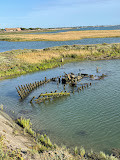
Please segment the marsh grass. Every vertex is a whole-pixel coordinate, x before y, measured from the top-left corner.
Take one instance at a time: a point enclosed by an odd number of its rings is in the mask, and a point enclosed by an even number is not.
[[[46,134],[42,135],[38,134],[37,133],[33,131],[31,121],[30,123],[30,119],[26,119],[22,117],[19,119],[17,119],[17,124],[21,126],[23,129],[24,127],[24,135],[26,132],[33,137],[35,142],[36,142],[36,145],[34,145],[33,150],[35,150],[39,152],[39,153],[45,151],[55,148],[54,146],[47,135]]]
[[[53,145],[48,136],[46,135],[39,135],[38,133],[37,137],[37,141],[44,145],[44,146],[48,147],[52,147]]]
[[[17,123],[23,128],[24,128],[24,132],[26,132],[30,134],[31,136],[36,137],[36,133],[33,131],[31,127],[32,127],[32,122],[31,124],[30,119],[26,119],[22,117],[19,119],[17,119]]]
[[[78,150],[77,145],[74,150],[74,155],[78,155]]]
[[[120,58],[120,44],[101,44],[96,45],[78,45],[66,46],[55,47],[43,49],[26,49],[20,50],[22,49],[9,51],[2,53],[0,53],[0,79],[7,78],[24,74],[41,70],[51,69],[52,68],[57,67],[69,62],[77,61],[90,60],[111,59]],[[65,59],[62,62],[61,59]]]
[[[85,151],[84,147],[81,147],[80,150],[80,156],[83,157],[85,156]]]
[[[101,151],[100,152],[98,156],[99,159],[104,160],[118,160],[118,158],[117,158],[112,155],[108,155]]]
[[[92,152],[87,153],[87,156],[88,160],[90,159],[97,160],[118,160],[120,159],[116,157],[111,154],[112,155],[105,154],[105,153],[101,151],[98,153],[96,153],[92,151]]]
[[[5,41],[64,41],[73,40],[77,40],[85,38],[97,38],[114,37],[120,37],[120,30],[88,30],[84,31],[72,31],[56,33],[52,34],[53,33],[49,34],[20,34],[16,33],[10,34],[9,33],[4,35],[0,35],[0,40]]]

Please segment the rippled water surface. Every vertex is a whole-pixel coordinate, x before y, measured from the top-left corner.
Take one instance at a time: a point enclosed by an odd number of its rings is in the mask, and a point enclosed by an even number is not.
[[[92,148],[93,150],[98,151],[102,150],[107,151],[113,148],[120,148],[120,90],[120,60],[105,60],[103,61],[88,61],[76,63],[67,64],[59,68],[38,72],[33,74],[29,74],[12,79],[0,81],[0,103],[2,103],[9,114],[16,117],[24,116],[31,119],[34,127],[38,132],[42,133],[46,133],[50,136],[51,140],[58,144],[62,143],[70,147],[76,146],[83,146],[88,150]],[[93,74],[107,74],[107,78],[106,76],[105,79],[99,81],[93,80],[89,80],[93,85],[87,89],[78,93],[72,94],[68,97],[63,97],[46,103],[30,105],[29,100],[34,96],[38,96],[41,92],[43,93],[56,90],[61,91],[64,87],[53,82],[47,84],[35,90],[22,102],[20,102],[15,87],[21,84],[24,84],[40,80],[43,80],[45,76],[49,78],[62,75],[65,73],[63,72],[69,73],[71,72],[76,73],[80,72],[84,73]],[[96,69],[97,65],[100,69],[100,73],[96,73]],[[71,90],[71,86],[67,85],[66,90]],[[83,83],[87,81],[85,78],[82,82]],[[11,113],[14,109],[15,113]]]

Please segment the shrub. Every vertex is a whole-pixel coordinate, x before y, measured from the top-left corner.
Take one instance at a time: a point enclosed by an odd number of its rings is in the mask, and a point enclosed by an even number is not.
[[[71,58],[77,58],[77,55],[75,54],[71,54]]]

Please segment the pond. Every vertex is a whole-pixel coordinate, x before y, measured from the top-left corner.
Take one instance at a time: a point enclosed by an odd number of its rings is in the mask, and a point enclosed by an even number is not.
[[[103,61],[88,61],[66,64],[63,66],[53,69],[34,73],[21,76],[16,78],[0,81],[0,102],[11,116],[15,118],[22,116],[30,118],[33,124],[33,128],[38,132],[43,133],[47,133],[53,142],[60,144],[64,144],[70,147],[80,146],[84,146],[88,150],[92,149],[96,151],[102,150],[107,152],[113,148],[119,148],[120,146],[120,107],[120,60],[105,60]],[[69,73],[71,72],[76,73],[80,72],[82,73],[95,74],[93,75],[105,73],[108,76],[99,81],[97,80],[88,80],[89,84],[91,81],[92,85],[80,92],[76,92],[67,97],[62,97],[49,102],[38,104],[33,103],[33,105],[29,104],[30,99],[34,96],[38,97],[38,94],[57,90],[58,91],[64,90],[61,84],[57,85],[56,83],[52,82],[40,87],[32,92],[23,102],[19,101],[19,97],[15,88],[19,85],[42,80],[46,77],[50,78],[62,75],[65,73]],[[67,85],[65,90],[71,90],[71,86]],[[99,68],[100,73],[96,73],[96,67],[100,67]],[[83,83],[87,81],[87,79],[85,79],[80,82]]]

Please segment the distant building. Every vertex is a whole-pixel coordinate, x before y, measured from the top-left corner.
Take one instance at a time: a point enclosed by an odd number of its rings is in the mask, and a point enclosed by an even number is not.
[[[21,31],[21,29],[19,28],[5,28],[5,31],[9,32],[14,31]]]

